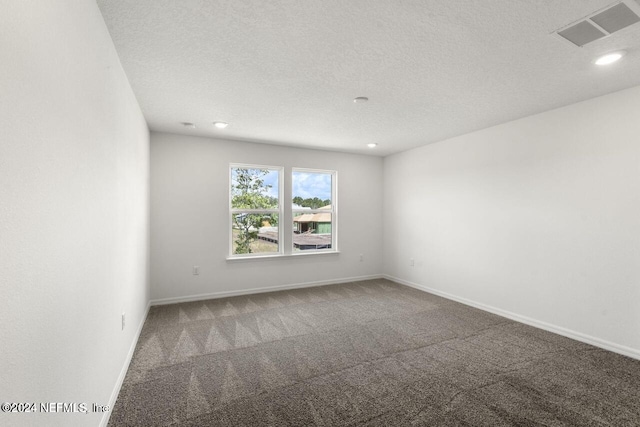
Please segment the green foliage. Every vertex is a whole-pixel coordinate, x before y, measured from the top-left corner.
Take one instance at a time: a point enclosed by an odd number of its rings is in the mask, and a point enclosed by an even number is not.
[[[232,172],[231,205],[233,209],[278,209],[278,199],[268,195],[268,190],[273,186],[265,184],[264,178],[270,171],[266,169],[256,169],[234,168]],[[258,231],[265,221],[269,222],[271,226],[277,226],[278,214],[237,213],[233,215],[233,226],[240,231],[234,241],[236,245],[234,253],[239,254],[252,253],[251,245],[258,237]]]
[[[263,169],[250,169],[234,168],[232,175],[232,208],[237,209],[276,209],[278,206],[278,199],[268,195],[268,190],[273,187],[264,183],[264,178],[269,172],[269,170]]]
[[[234,221],[235,227],[239,229],[239,232],[234,242],[236,244],[235,253],[240,254],[252,253],[251,244],[254,241],[258,238],[258,231],[262,224],[262,215],[256,214],[234,214]]]
[[[293,197],[293,203],[299,206],[306,207],[313,209],[318,209],[324,206],[331,205],[331,199],[322,200],[317,197],[304,199],[299,196]]]

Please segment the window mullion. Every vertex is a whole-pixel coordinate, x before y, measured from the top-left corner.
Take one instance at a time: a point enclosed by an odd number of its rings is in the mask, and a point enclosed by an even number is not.
[[[249,209],[233,208],[232,210],[231,208],[231,213],[241,213],[256,214],[265,213],[276,214],[280,214],[282,210],[276,209]]]

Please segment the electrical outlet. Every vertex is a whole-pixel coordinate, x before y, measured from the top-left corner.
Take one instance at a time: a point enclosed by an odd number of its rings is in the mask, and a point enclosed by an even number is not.
[[[121,316],[121,325],[123,331],[125,328],[125,313],[123,312]]]
[[[363,254],[360,254],[359,257],[359,261],[362,262],[363,262]]]
[[[414,267],[415,262],[413,258],[410,258],[409,263],[410,266],[413,267]]]
[[[200,271],[200,270],[199,266],[193,266],[193,275],[199,275]]]

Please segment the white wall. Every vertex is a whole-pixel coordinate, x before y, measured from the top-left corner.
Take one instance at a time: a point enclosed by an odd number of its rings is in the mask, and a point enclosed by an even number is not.
[[[0,394],[2,402],[67,402],[108,404],[149,301],[148,261],[148,131],[97,6],[93,1],[48,1],[22,0],[2,2],[0,17],[0,353]],[[0,425],[98,425],[103,414],[0,414]],[[120,313],[127,312],[127,327],[121,332]]]
[[[640,86],[630,89],[501,125],[385,158],[384,173],[385,273],[392,277],[495,309],[532,321],[546,322],[550,328],[567,328],[561,331],[640,358],[640,173]],[[410,257],[415,258],[415,267],[410,266]]]
[[[382,158],[302,149],[287,147],[156,133],[151,133],[151,262],[152,300],[267,288],[276,286],[328,281],[381,274],[382,232],[381,228],[382,196]],[[339,254],[300,256],[273,259],[226,261],[229,251],[228,208],[229,198],[229,163],[239,163],[338,170]],[[191,275],[194,264],[200,266],[200,276]],[[362,252],[365,261],[358,261]]]

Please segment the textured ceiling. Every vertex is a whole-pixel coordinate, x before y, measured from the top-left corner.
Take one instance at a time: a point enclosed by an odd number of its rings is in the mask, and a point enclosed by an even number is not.
[[[97,0],[131,84],[151,130],[380,155],[390,154],[640,84],[640,24],[636,24],[580,49],[550,33],[613,3],[609,0],[393,0],[272,0]],[[592,62],[597,55],[625,48],[629,53],[620,62],[608,67],[596,67]],[[224,131],[212,127],[213,120],[231,123]],[[356,96],[369,96],[369,103],[353,104]],[[195,122],[196,129],[185,128],[180,122]],[[376,150],[366,149],[366,143],[378,143]]]

